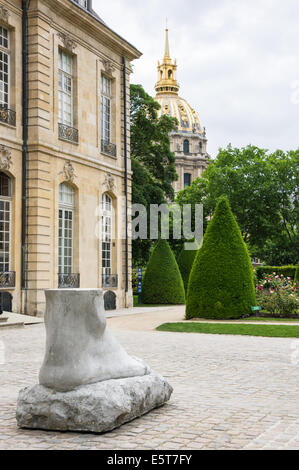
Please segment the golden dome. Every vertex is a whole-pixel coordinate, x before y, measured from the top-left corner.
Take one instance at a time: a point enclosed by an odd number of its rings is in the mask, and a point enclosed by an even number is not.
[[[189,105],[185,99],[181,98],[177,95],[157,95],[155,99],[160,105],[159,115],[168,115],[177,118],[178,122],[178,130],[187,132],[198,133],[204,135],[205,131],[201,123],[198,113]]]
[[[161,64],[158,61],[158,81],[155,88],[156,90],[156,95],[155,99],[160,104],[161,108],[158,115],[168,115],[172,117],[176,117],[178,121],[178,131],[190,132],[200,134],[205,138],[205,130],[200,121],[198,113],[188,104],[186,100],[178,96],[179,86],[176,77],[177,66],[176,59],[173,64],[170,56],[170,52],[168,34],[168,29],[166,29],[166,35],[164,59]]]

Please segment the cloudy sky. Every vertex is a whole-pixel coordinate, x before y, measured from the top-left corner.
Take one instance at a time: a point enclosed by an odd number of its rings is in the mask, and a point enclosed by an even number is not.
[[[135,62],[132,83],[141,83],[149,94],[154,95],[154,86],[157,79],[156,61],[163,58],[166,16],[168,20],[171,56],[178,60],[178,79],[181,87],[180,93],[199,113],[209,140],[209,152],[214,158],[218,149],[231,143],[235,146],[245,146],[250,143],[272,150],[279,148],[285,150],[299,148],[299,0],[192,0],[118,0],[93,0],[94,9],[110,27],[138,48],[143,54],[142,58]]]

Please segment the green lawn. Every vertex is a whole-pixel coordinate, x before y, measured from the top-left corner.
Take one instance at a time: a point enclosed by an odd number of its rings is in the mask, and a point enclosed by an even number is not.
[[[263,325],[233,324],[205,323],[194,323],[186,322],[184,323],[167,323],[162,325],[157,328],[158,331],[193,333],[209,334],[232,335],[239,335],[254,336],[269,337],[292,338],[299,338],[299,326],[295,325],[287,326],[289,325]]]
[[[286,322],[284,323],[293,322],[298,322],[299,324],[299,318],[279,318],[271,317],[270,315],[266,317],[254,317],[256,316],[251,317],[231,320],[225,319],[218,319],[212,320],[211,318],[211,321],[215,321],[219,322],[224,323],[228,321],[233,321],[234,323],[251,322]],[[208,319],[204,318],[196,318],[192,320],[195,321],[202,321],[204,322]]]

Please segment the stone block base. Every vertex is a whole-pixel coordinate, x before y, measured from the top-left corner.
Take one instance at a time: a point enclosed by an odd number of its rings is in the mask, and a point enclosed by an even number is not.
[[[123,379],[111,380],[78,387],[74,390],[64,393],[55,391],[40,385],[21,390],[19,395],[16,416],[19,427],[25,428],[58,431],[70,431],[100,433],[109,431],[147,413],[153,409],[161,406],[169,400],[173,389],[163,377],[154,373],[148,375]]]

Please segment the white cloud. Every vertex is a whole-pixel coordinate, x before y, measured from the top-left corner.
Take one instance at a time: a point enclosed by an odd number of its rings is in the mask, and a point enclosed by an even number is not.
[[[171,56],[178,59],[178,77],[181,87],[180,94],[189,101],[192,106],[198,110],[203,123],[207,128],[210,153],[215,156],[219,147],[226,146],[229,142],[237,146],[244,146],[250,143],[272,150],[298,148],[299,105],[294,97],[299,94],[291,86],[299,80],[299,52],[298,29],[299,5],[297,0],[229,0],[215,0],[208,2],[201,0],[167,0],[163,2],[156,0],[111,0],[107,2],[93,0],[94,8],[107,24],[143,52],[143,57],[135,62],[132,82],[142,84],[148,93],[154,95],[157,60],[163,57],[165,20],[167,16],[169,25]]]

